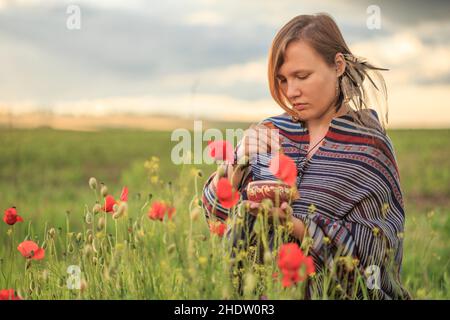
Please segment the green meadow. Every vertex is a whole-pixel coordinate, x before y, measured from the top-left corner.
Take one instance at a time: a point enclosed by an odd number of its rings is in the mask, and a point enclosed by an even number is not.
[[[222,255],[223,245],[222,239],[210,234],[203,212],[198,217],[191,213],[197,209],[202,187],[207,178],[215,170],[215,165],[174,165],[171,161],[171,150],[177,143],[170,140],[171,132],[109,129],[93,132],[58,131],[46,128],[34,129],[4,129],[0,130],[0,207],[2,211],[14,205],[25,221],[11,226],[0,221],[0,289],[14,288],[23,299],[227,299],[238,298],[228,277]],[[450,130],[389,130],[388,134],[393,142],[400,172],[401,183],[406,209],[402,281],[415,299],[450,299]],[[97,201],[103,204],[99,189],[93,190],[87,185],[91,176],[107,186],[108,193],[118,198],[123,186],[129,187],[128,213],[117,220],[102,212],[96,214],[92,208]],[[148,219],[147,214],[152,202],[158,199],[175,205],[176,213],[172,220],[157,221]],[[46,249],[45,259],[28,261],[21,256],[16,246],[26,239],[33,240]],[[299,297],[298,288],[283,289],[278,283],[269,280],[267,295],[269,299],[287,299]],[[74,276],[66,271],[70,265],[80,266],[80,289],[68,289],[67,282]],[[255,276],[248,272],[245,277],[244,298],[255,298]],[[276,262],[273,258],[267,265],[268,275],[276,271]]]

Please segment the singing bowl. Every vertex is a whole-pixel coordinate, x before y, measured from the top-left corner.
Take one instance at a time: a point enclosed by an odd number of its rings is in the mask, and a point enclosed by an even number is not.
[[[276,201],[276,194],[278,191],[279,200],[279,204],[286,202],[291,202],[294,200],[299,198],[299,193],[290,186],[284,183],[279,181],[265,180],[260,180],[258,181],[253,181],[248,184],[246,189],[247,193],[247,198],[251,201],[260,203],[264,199],[271,199],[275,205]]]

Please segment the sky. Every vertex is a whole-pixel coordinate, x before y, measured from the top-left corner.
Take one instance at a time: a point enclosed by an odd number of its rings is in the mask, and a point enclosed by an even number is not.
[[[76,115],[105,115],[113,113],[152,114],[211,119],[256,121],[284,112],[270,96],[267,79],[267,57],[272,40],[279,29],[295,15],[327,12],[335,19],[352,51],[374,64],[390,69],[384,74],[388,89],[389,117],[388,127],[439,127],[450,128],[450,1],[386,1],[318,0],[310,1],[288,0],[169,0],[163,1],[145,0],[82,0],[76,1],[54,0],[0,0],[0,112],[17,114],[37,111]],[[71,29],[66,26],[74,11],[68,11],[69,5],[77,5],[80,11],[80,29]],[[367,11],[371,4],[380,9],[380,29],[373,29],[366,25],[374,11]]]

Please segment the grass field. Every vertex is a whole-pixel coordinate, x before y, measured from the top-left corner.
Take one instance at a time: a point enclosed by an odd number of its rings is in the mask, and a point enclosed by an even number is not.
[[[174,166],[170,160],[170,152],[176,142],[170,142],[170,132],[156,132],[125,130],[105,130],[97,132],[57,131],[44,128],[25,130],[0,129],[0,207],[2,211],[14,205],[25,221],[11,227],[0,222],[0,289],[13,288],[25,299],[211,299],[233,298],[233,291],[224,274],[221,238],[210,235],[204,216],[192,220],[189,215],[196,203],[191,200],[200,195],[205,178],[216,168],[212,165],[196,165]],[[450,157],[450,130],[390,130],[389,134],[395,147],[406,208],[405,243],[402,276],[403,283],[416,299],[450,299],[450,293]],[[107,185],[109,192],[117,198],[124,185],[130,189],[128,216],[116,220],[106,215],[106,227],[103,226],[104,213],[92,214],[92,208],[97,200],[101,201],[99,194],[88,187],[88,179],[93,176]],[[153,200],[164,200],[173,204],[177,211],[173,220],[161,222],[148,219],[146,214]],[[34,240],[46,249],[46,258],[28,263],[18,252],[16,245],[27,238]],[[71,265],[80,266],[82,283],[81,290],[68,290],[66,283],[69,276],[66,269]],[[272,283],[268,291],[269,298],[295,298],[299,292],[284,289]],[[246,297],[251,298],[253,278],[250,274],[246,279]],[[276,263],[270,263],[270,273],[276,269]],[[159,165],[157,160],[150,161],[152,156],[160,158]],[[49,232],[54,227],[55,234]]]

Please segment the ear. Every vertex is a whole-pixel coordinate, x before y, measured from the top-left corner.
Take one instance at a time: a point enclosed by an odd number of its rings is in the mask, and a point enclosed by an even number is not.
[[[346,66],[346,62],[344,57],[342,53],[338,52],[335,56],[335,65],[336,73],[337,77],[339,77],[345,72]]]

